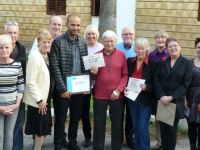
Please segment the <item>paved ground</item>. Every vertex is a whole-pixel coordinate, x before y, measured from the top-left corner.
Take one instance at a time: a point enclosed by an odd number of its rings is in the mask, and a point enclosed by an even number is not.
[[[189,150],[189,142],[187,138],[185,137],[183,138],[182,138],[177,141],[177,145],[176,150]],[[42,150],[53,150],[53,135],[51,136],[47,136],[46,141],[45,139],[44,149]],[[25,145],[24,150],[32,150],[33,140],[32,142],[32,137],[30,136],[25,136]],[[87,148],[83,148],[81,145],[83,139],[83,135],[81,130],[79,128],[78,137],[78,142],[80,146],[81,150],[92,150],[92,147]],[[110,150],[110,135],[106,135],[106,143],[105,150]],[[123,146],[122,150],[130,150],[129,148],[124,145]],[[151,144],[152,145],[156,142],[152,141]],[[64,147],[63,150],[65,150]]]

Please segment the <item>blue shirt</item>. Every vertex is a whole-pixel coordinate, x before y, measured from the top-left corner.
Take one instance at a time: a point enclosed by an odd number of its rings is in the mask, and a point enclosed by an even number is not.
[[[117,44],[116,47],[117,49],[124,52],[126,56],[126,60],[127,59],[131,57],[135,57],[136,55],[134,48],[134,44],[132,44],[131,48],[128,49],[124,47],[123,41],[122,43]]]

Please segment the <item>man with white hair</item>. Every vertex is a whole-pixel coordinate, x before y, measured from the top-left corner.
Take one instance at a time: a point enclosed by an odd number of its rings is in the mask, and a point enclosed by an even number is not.
[[[124,52],[126,56],[126,59],[136,56],[135,49],[134,51],[134,46],[135,32],[133,28],[128,26],[125,26],[122,30],[121,36],[123,40],[124,41],[118,44],[117,44],[116,48]],[[123,143],[124,130],[125,130],[125,135],[126,140],[128,147],[132,148],[134,147],[134,143],[133,132],[131,120],[130,113],[127,102],[128,101],[126,97],[124,97],[124,104],[123,119],[124,121],[124,111],[126,111],[125,114],[125,128],[126,129],[124,129],[123,120],[122,123],[122,141]]]
[[[18,42],[19,34],[19,27],[17,22],[13,21],[9,21],[7,22],[6,22],[4,27],[5,29],[5,33],[10,35],[12,38],[13,43],[14,47],[10,57],[17,61],[20,61],[22,65],[24,79],[25,79],[26,67],[26,51],[25,46]],[[22,103],[20,104],[17,118],[14,130],[13,139],[13,150],[22,150],[23,148],[23,126],[25,118],[25,107],[24,103],[20,102]]]
[[[103,55],[105,63],[105,67],[99,68],[95,67],[95,66],[90,69],[91,73],[96,77],[96,81],[94,91],[94,125],[93,148],[95,150],[103,150],[105,142],[105,136],[106,116],[107,108],[109,107],[110,116],[111,122],[111,150],[121,150],[121,126],[123,106],[123,92],[128,80],[127,68],[127,64],[125,54],[115,48],[116,40],[117,40],[115,32],[111,31],[112,30],[108,30],[103,33],[102,38],[103,43],[104,47],[103,51]]]

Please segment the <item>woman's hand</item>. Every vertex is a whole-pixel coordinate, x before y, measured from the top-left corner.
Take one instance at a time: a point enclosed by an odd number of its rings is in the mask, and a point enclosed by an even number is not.
[[[124,95],[128,95],[129,90],[126,86],[124,90]]]
[[[42,100],[38,105],[39,105],[39,113],[43,115],[45,115],[47,110],[47,106],[46,108],[47,104],[46,102]]]
[[[111,95],[111,99],[114,100],[118,99],[120,95],[120,91],[116,89],[116,91],[115,89]]]
[[[166,105],[170,104],[168,103],[173,100],[173,97],[171,96],[162,96],[160,99],[162,103],[162,104]]]
[[[90,71],[93,75],[97,75],[98,73],[98,67],[93,66],[90,70]]]
[[[146,89],[146,84],[140,84],[140,87],[142,91],[145,91]]]

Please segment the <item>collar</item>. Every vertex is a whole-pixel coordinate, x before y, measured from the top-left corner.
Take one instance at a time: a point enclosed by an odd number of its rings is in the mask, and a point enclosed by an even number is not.
[[[105,52],[105,48],[102,49],[104,50],[102,50],[104,55],[110,56],[111,55],[116,51],[116,48],[114,48],[114,50],[110,53],[109,54]]]
[[[165,47],[163,51],[162,52],[162,53],[159,52],[158,48],[155,49],[155,54],[163,54],[168,54],[168,49],[166,48]]]
[[[147,53],[143,62],[144,64],[148,65],[149,60],[148,59],[148,55]],[[136,62],[137,60],[137,56],[133,58],[132,62]]]
[[[70,35],[68,31],[66,33],[69,41],[73,43],[78,43],[79,39],[78,34],[74,40]]]

